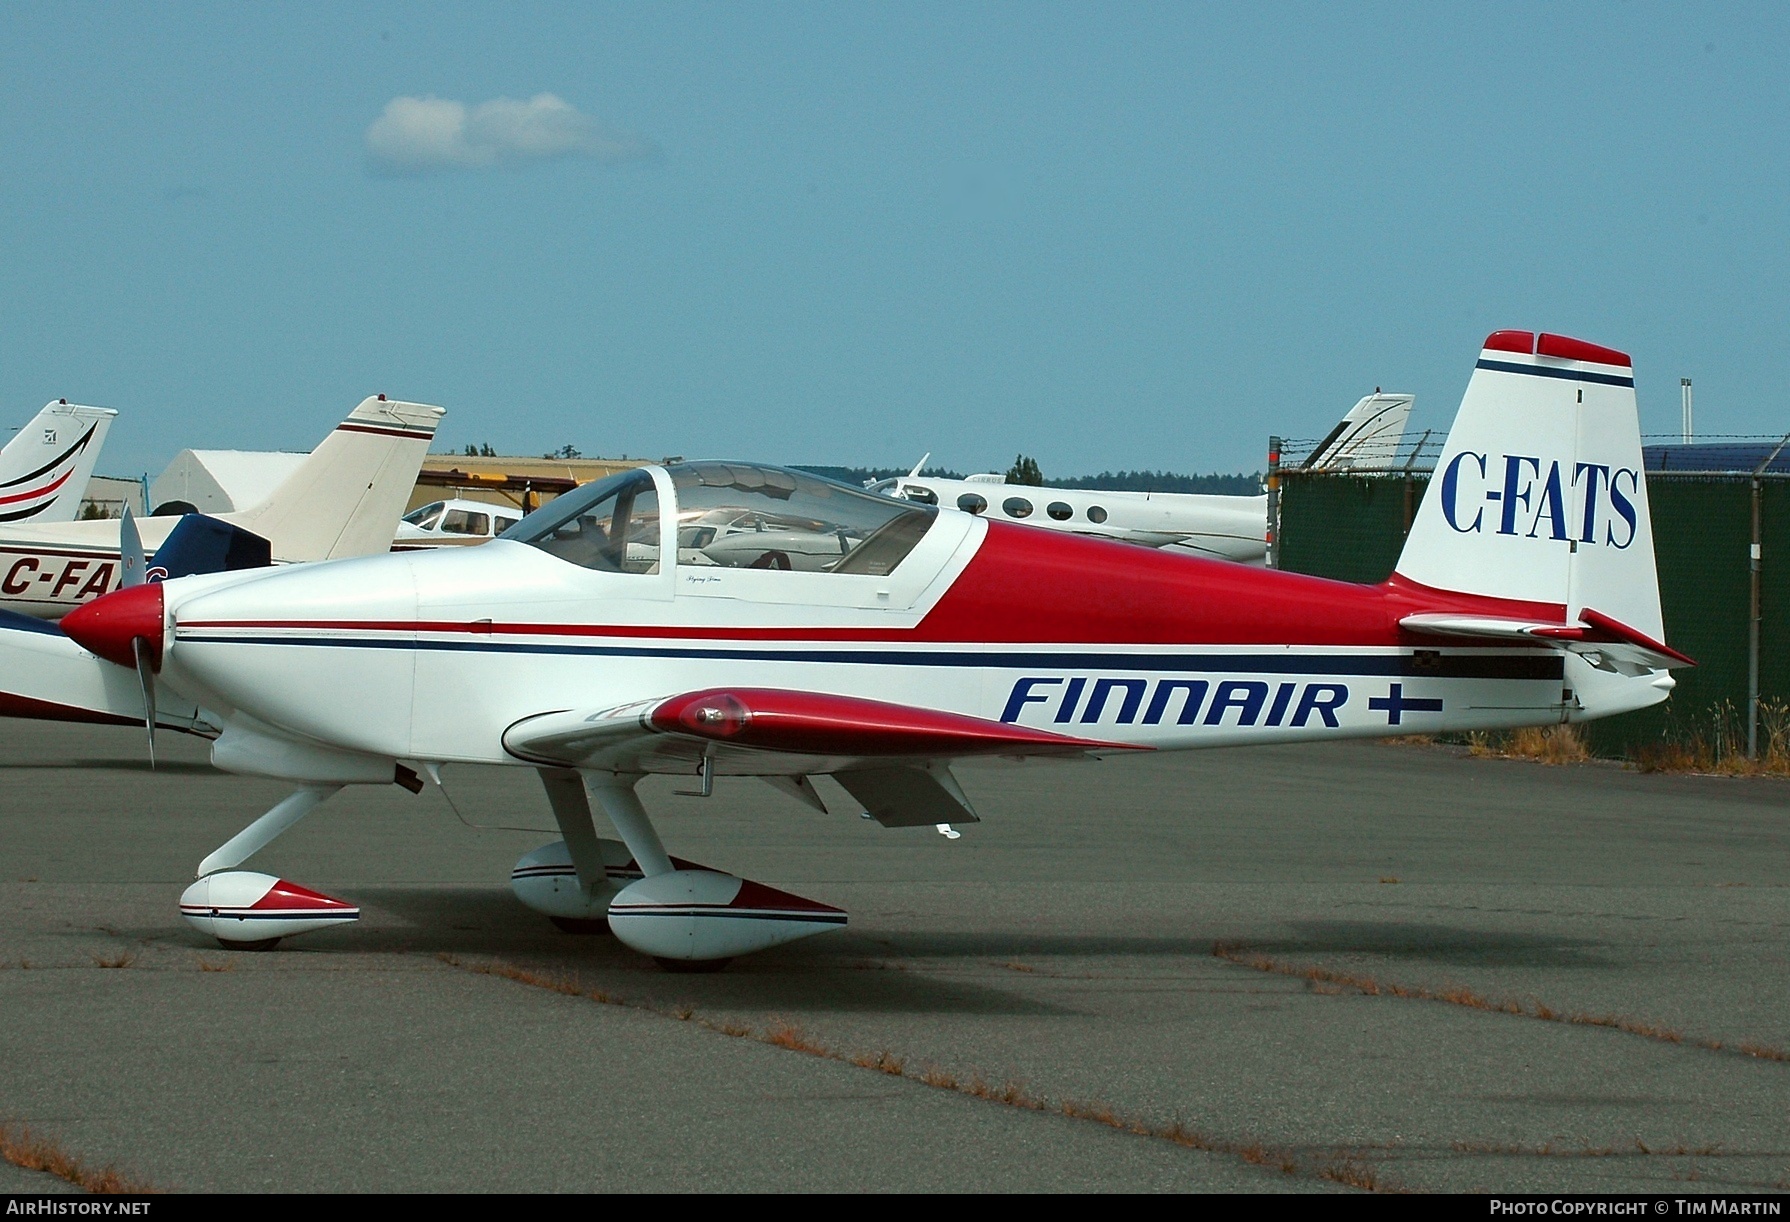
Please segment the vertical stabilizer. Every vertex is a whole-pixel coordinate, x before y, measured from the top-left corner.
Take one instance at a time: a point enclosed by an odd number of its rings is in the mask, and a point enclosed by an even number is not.
[[[377,396],[364,400],[263,503],[221,517],[268,540],[276,562],[295,562],[374,554],[389,551],[398,521],[415,486],[417,475],[444,409],[430,405],[393,401]]]
[[[1414,402],[1414,395],[1376,392],[1358,401],[1326,438],[1314,448],[1303,464],[1308,469],[1386,468],[1395,464]]]
[[[1396,578],[1432,588],[1559,607],[1567,622],[1577,621],[1587,608],[1656,640],[1664,638],[1631,361],[1624,353],[1562,336],[1502,330],[1488,337],[1398,563]]]
[[[112,409],[71,404],[60,399],[47,405],[0,450],[0,522],[66,522],[75,520],[98,457],[116,412]]]

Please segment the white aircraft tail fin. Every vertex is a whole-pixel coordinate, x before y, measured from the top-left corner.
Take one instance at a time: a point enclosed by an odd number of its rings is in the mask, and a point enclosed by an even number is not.
[[[117,413],[113,409],[76,405],[60,399],[47,405],[0,450],[0,522],[28,521],[33,523],[73,521],[76,517],[109,428]]]
[[[1664,638],[1631,361],[1624,353],[1562,336],[1502,330],[1488,337],[1401,555],[1393,581],[1530,605],[1509,612],[1571,625],[1613,621],[1633,638]]]
[[[263,503],[220,517],[269,540],[276,562],[298,562],[387,552],[444,408],[394,401],[378,396],[365,399]]]
[[[1376,392],[1362,398],[1311,453],[1303,464],[1304,468],[1343,469],[1351,467],[1389,467],[1395,462],[1414,402],[1414,395]]]

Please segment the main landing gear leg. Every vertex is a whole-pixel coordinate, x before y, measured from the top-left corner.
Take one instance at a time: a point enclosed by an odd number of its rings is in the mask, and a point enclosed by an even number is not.
[[[589,907],[596,907],[589,901],[609,895],[610,887],[600,842],[594,827],[591,809],[582,780],[576,771],[542,768],[537,770],[573,864],[581,891]],[[562,931],[577,934],[606,934],[610,932],[607,919],[601,915],[581,917],[550,915],[551,922]]]
[[[197,876],[202,877],[219,871],[234,869],[263,848],[343,787],[339,785],[303,786],[257,819],[204,859],[198,867]]]
[[[584,783],[590,794],[602,806],[645,877],[671,873],[674,868],[634,788],[640,779],[639,774],[585,773]]]
[[[635,790],[640,775],[591,772],[584,775],[584,782],[590,794],[602,806],[642,872],[644,880],[675,873],[674,867]],[[731,956],[703,959],[687,958],[683,954],[665,955],[653,953],[654,961],[667,970],[686,973],[721,971],[731,960]],[[650,943],[639,948],[651,953],[658,948]],[[665,923],[662,916],[657,919],[654,924]],[[654,904],[655,911],[663,906]],[[682,953],[683,946],[675,946]]]
[[[302,786],[201,861],[197,880],[183,893],[180,903],[182,914],[197,929],[215,938],[227,949],[268,950],[288,936],[359,919],[357,906],[268,875],[236,868],[341,789],[339,784]]]

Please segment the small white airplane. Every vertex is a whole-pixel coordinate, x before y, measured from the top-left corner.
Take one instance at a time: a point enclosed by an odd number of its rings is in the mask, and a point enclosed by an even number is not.
[[[1248,564],[1266,564],[1267,497],[1123,491],[1091,491],[1011,485],[999,474],[979,474],[960,481],[920,476],[929,453],[907,476],[871,483],[870,490],[923,504],[939,505],[1043,527]],[[1415,399],[1411,395],[1376,392],[1361,399],[1301,465],[1308,468],[1343,469],[1389,463],[1398,450]]]
[[[392,545],[394,552],[446,546],[468,546],[485,542],[500,535],[524,516],[522,510],[458,497],[423,505],[404,515],[398,524]]]
[[[30,522],[36,524],[75,520],[106,436],[117,413],[112,409],[71,404],[64,398],[48,404],[0,450],[0,523]]]
[[[1363,586],[1047,532],[888,498],[795,471],[752,463],[695,462],[630,470],[561,496],[488,545],[152,581],[115,591],[49,624],[0,623],[0,713],[149,725],[209,735],[217,768],[289,782],[294,792],[201,861],[180,909],[196,928],[230,946],[255,947],[357,917],[356,906],[242,864],[345,784],[422,784],[452,763],[508,765],[537,772],[564,836],[517,861],[510,880],[520,901],[570,929],[602,930],[671,968],[695,971],[846,923],[843,910],[670,856],[635,791],[644,774],[692,775],[706,796],[719,776],[752,776],[825,813],[812,777],[826,773],[883,826],[954,828],[977,819],[950,766],[961,759],[1093,758],[1130,753],[1582,722],[1660,703],[1687,659],[1664,644],[1632,373],[1626,354],[1562,336],[1504,331],[1488,337],[1393,577]],[[620,840],[599,837],[591,806],[605,813]]]
[[[320,560],[388,551],[398,519],[444,410],[437,407],[392,401],[378,395],[364,400],[262,504],[221,516],[221,520],[267,539],[275,563]],[[52,620],[120,585],[121,526],[118,520],[0,523],[0,610]],[[179,520],[176,516],[144,518],[136,527],[150,558]]]

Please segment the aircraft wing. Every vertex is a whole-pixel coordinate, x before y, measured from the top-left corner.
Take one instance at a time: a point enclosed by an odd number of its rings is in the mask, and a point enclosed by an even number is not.
[[[1598,655],[1598,659],[1653,670],[1697,665],[1691,658],[1616,620],[1587,607],[1580,612],[1578,623],[1561,623],[1517,618],[1439,613],[1412,614],[1399,620],[1404,629],[1422,634],[1485,640],[1551,644],[1581,655]]]
[[[884,826],[911,826],[973,821],[977,818],[947,766],[949,760],[979,756],[1072,757],[1136,747],[1065,735],[958,714],[833,694],[766,688],[715,688],[599,710],[565,710],[534,715],[512,724],[502,739],[511,755],[542,765],[681,774],[718,772],[760,776],[815,808],[826,809],[806,778],[811,774],[830,773]]]

